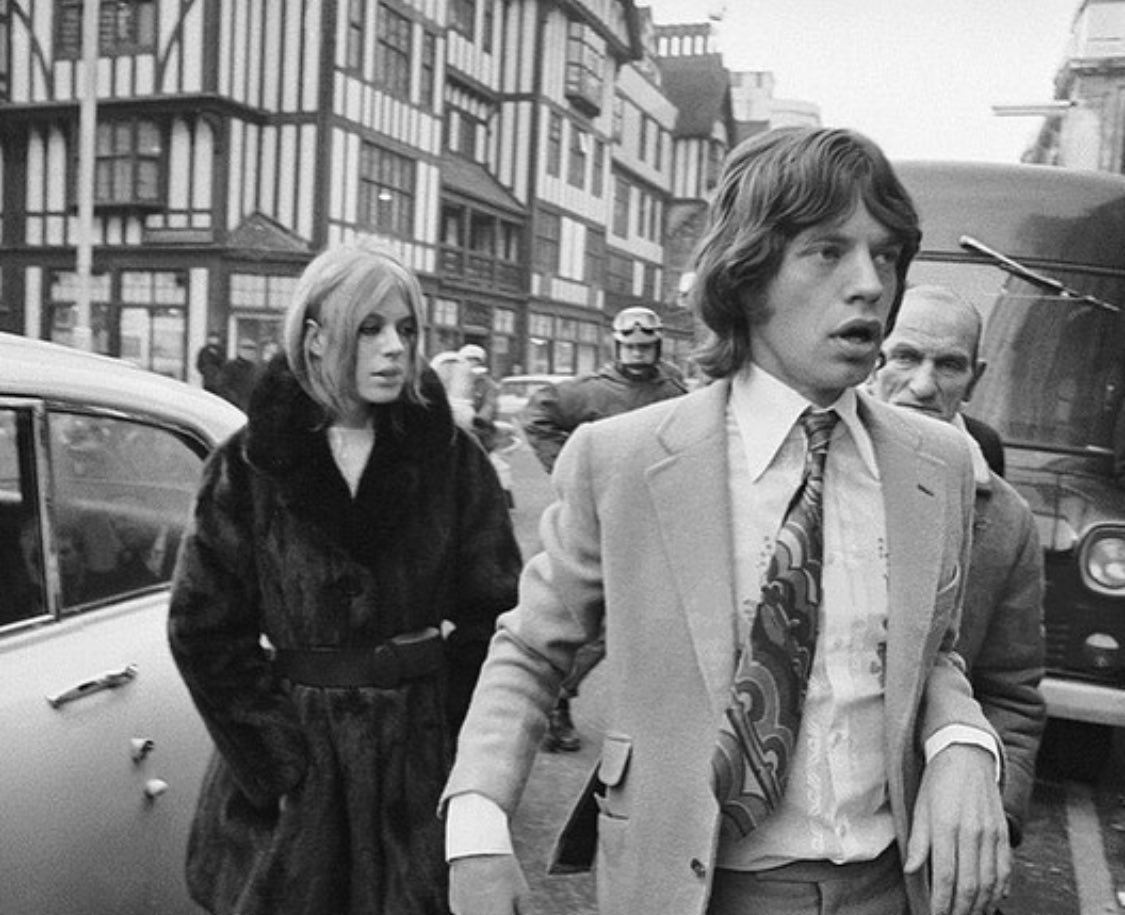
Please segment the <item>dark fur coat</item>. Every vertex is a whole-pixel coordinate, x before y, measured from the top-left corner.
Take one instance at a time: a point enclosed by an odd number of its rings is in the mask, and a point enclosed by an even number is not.
[[[375,445],[354,500],[333,459],[320,412],[279,359],[253,394],[247,427],[222,446],[207,463],[190,530],[179,555],[170,609],[169,634],[173,654],[218,750],[203,786],[188,853],[188,882],[194,898],[212,912],[245,915],[427,915],[447,912],[442,830],[435,811],[450,763],[453,741],[498,614],[515,605],[520,560],[502,490],[483,448],[454,424],[439,381],[429,378],[427,408],[398,403],[377,409]],[[446,644],[445,674],[392,689],[327,689],[293,685],[275,676],[261,636],[277,648],[373,645],[399,634],[439,625],[445,619],[457,625]]]

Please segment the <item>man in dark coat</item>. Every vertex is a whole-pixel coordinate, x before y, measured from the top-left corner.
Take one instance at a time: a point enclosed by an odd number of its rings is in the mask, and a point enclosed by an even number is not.
[[[630,307],[619,312],[614,319],[615,358],[595,373],[540,388],[529,400],[524,428],[529,442],[545,469],[550,472],[563,445],[579,425],[625,412],[686,393],[687,389],[679,372],[661,359],[662,323],[657,313],[645,307]],[[604,656],[604,638],[599,638],[580,650],[571,671],[563,682],[555,709],[551,714],[544,748],[550,751],[577,751],[582,745],[570,713],[570,701],[577,696],[579,685]]]
[[[244,411],[248,409],[251,393],[263,370],[259,357],[257,345],[252,339],[244,338],[239,341],[236,356],[224,365],[219,378],[219,394]]]
[[[220,376],[226,360],[219,333],[210,332],[207,337],[207,342],[199,351],[196,358],[195,366],[202,379],[202,385],[205,390],[214,393],[220,393]]]

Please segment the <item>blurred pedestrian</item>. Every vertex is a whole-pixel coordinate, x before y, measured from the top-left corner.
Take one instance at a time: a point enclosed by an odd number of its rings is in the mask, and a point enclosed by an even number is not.
[[[238,343],[235,357],[224,364],[219,377],[219,394],[244,411],[248,409],[252,392],[263,371],[259,356],[257,343],[252,338],[241,338]]]
[[[484,451],[454,423],[443,388],[420,354],[423,296],[414,275],[389,255],[352,245],[328,249],[309,264],[297,286],[285,325],[284,359],[275,359],[252,396],[247,426],[221,447],[208,463],[176,569],[168,630],[174,657],[218,749],[201,792],[188,850],[188,884],[193,898],[210,912],[246,915],[431,915],[447,912],[446,877],[435,805],[450,764],[453,743],[498,613],[514,604],[520,558],[502,493]]]
[[[649,308],[633,306],[620,311],[613,320],[614,358],[594,373],[542,387],[530,398],[525,414],[524,430],[528,440],[544,468],[551,473],[561,448],[579,425],[625,412],[686,393],[687,389],[678,371],[662,359],[663,325],[658,315]],[[583,680],[604,657],[605,649],[604,635],[600,635],[577,653],[573,666],[562,684],[543,745],[547,751],[575,751],[581,748],[581,738],[574,725],[570,707]]]
[[[208,333],[206,343],[197,353],[195,365],[202,379],[202,385],[204,389],[212,393],[219,393],[220,387],[220,378],[226,358],[220,335],[213,331]]]
[[[880,403],[858,389],[872,371],[920,238],[917,211],[880,148],[852,131],[804,127],[771,130],[744,142],[726,159],[696,258],[695,303],[711,334],[700,363],[713,383],[690,394],[579,427],[564,446],[552,477],[557,498],[539,524],[544,550],[523,569],[518,606],[501,617],[459,741],[456,761],[445,792],[452,909],[460,915],[506,915],[523,910],[526,884],[507,832],[560,685],[578,649],[605,628],[606,734],[598,766],[560,844],[560,866],[587,868],[595,856],[601,913],[848,915],[977,915],[992,911],[1008,887],[1011,853],[997,781],[1003,775],[1000,748],[953,651],[969,549],[974,480],[968,446],[956,429]]]
[[[1002,742],[1008,766],[1002,797],[1013,846],[1019,843],[1030,806],[1038,751],[1046,720],[1046,704],[1038,686],[1044,673],[1045,641],[1043,625],[1044,561],[1034,517],[1025,500],[991,468],[962,411],[985,367],[978,357],[982,322],[973,306],[950,290],[937,286],[917,286],[907,289],[894,328],[884,343],[870,389],[883,401],[929,415],[960,428],[972,446],[976,487],[972,548],[957,650],[966,663],[975,695]]]
[[[472,400],[474,415],[473,424],[475,433],[487,451],[492,452],[496,445],[497,432],[496,425],[498,409],[499,384],[490,376],[485,349],[476,344],[466,344],[459,349],[458,354],[469,366],[472,373]]]

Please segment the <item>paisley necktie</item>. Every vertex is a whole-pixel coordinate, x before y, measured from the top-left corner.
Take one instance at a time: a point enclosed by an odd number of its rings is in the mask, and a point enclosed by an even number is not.
[[[808,440],[803,479],[790,502],[778,536],[754,618],[737,663],[730,701],[713,759],[714,789],[721,808],[724,836],[745,837],[776,809],[784,793],[799,728],[817,634],[821,587],[824,470],[831,433],[839,417],[834,411],[814,413],[807,410],[799,419]]]

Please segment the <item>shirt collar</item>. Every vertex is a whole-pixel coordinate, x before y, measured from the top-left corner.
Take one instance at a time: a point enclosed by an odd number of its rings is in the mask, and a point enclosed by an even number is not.
[[[820,410],[798,393],[760,367],[751,364],[736,375],[731,383],[731,407],[745,444],[751,479],[757,480],[771,463],[794,425],[806,409]],[[849,387],[828,408],[837,412],[843,426],[850,435],[863,462],[875,479],[880,479],[871,437],[858,416],[856,391]]]

